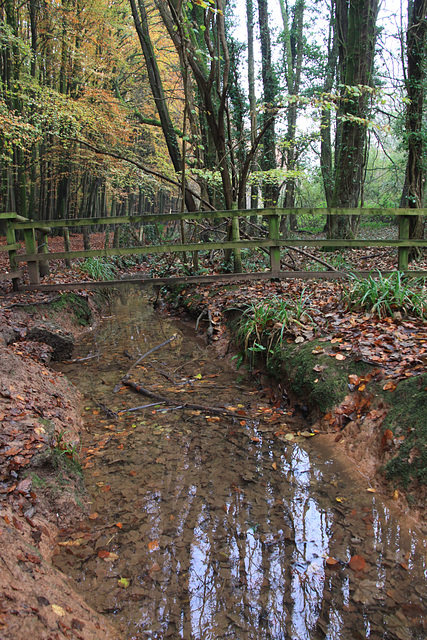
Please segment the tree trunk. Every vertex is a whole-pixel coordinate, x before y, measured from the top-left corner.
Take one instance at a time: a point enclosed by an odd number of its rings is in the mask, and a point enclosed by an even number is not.
[[[371,83],[376,37],[376,22],[379,0],[337,0],[336,9],[338,36],[340,81],[343,88],[341,93],[343,101],[341,107],[340,114],[343,120],[335,170],[334,189],[332,199],[332,206],[340,208],[358,208],[363,174],[366,139],[366,124],[360,121],[368,118],[369,89]],[[347,216],[338,216],[334,221],[332,234],[340,238],[354,237],[354,226],[358,220],[352,220]]]
[[[427,0],[408,0],[407,62],[406,85],[408,100],[406,114],[406,129],[408,141],[408,153],[405,179],[405,183],[400,204],[404,207],[417,208],[423,207],[424,199],[424,148],[423,121],[424,99],[426,74],[425,67],[425,58],[427,27]],[[411,239],[422,239],[424,235],[424,216],[411,216],[409,234]],[[409,260],[421,257],[420,249],[414,248],[409,252]]]
[[[158,65],[149,32],[148,18],[143,0],[138,0],[138,9],[135,0],[130,0],[130,3],[136,31],[139,39],[145,60],[151,89],[157,109],[165,138],[170,158],[176,172],[181,172],[182,168],[182,161],[178,141],[169,112]],[[185,200],[188,211],[197,211],[197,207],[192,196],[186,190]]]
[[[277,99],[278,86],[272,63],[271,44],[270,30],[268,20],[268,7],[267,0],[258,0],[258,8],[262,63],[262,77],[264,100],[264,122],[271,117],[271,113],[275,106]],[[272,120],[270,125],[265,132],[263,140],[262,167],[263,171],[269,171],[277,168],[276,157],[276,137],[274,120]],[[263,189],[264,207],[274,206],[277,204],[279,193],[278,181],[271,174],[263,183]]]

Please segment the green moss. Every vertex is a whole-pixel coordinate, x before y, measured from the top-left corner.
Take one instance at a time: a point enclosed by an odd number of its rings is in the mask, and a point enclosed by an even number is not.
[[[386,474],[387,478],[406,488],[414,481],[422,485],[427,485],[427,373],[400,382],[395,391],[387,395],[387,401],[391,404],[391,408],[383,425],[385,429],[390,429],[396,437],[405,437],[396,456],[386,465]]]
[[[269,357],[267,367],[269,374],[277,378],[285,376],[290,390],[296,397],[306,399],[307,405],[312,409],[318,408],[321,412],[326,412],[342,402],[349,390],[348,383],[348,374],[354,374],[362,376],[369,370],[369,365],[348,358],[341,362],[327,355],[312,353],[317,348],[322,347],[327,352],[332,350],[329,343],[320,343],[313,341],[300,344],[286,344],[281,347],[277,346],[274,351]]]
[[[78,324],[82,326],[88,326],[92,321],[92,314],[87,299],[73,293],[67,293],[60,296],[61,297],[52,302],[50,306],[52,310],[56,311],[71,310]]]

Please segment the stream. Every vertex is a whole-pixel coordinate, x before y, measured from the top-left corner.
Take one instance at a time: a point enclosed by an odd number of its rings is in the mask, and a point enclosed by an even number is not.
[[[112,314],[79,343],[72,358],[96,357],[60,366],[62,371],[83,392],[85,427],[81,456],[85,483],[92,500],[90,516],[62,534],[53,563],[69,577],[90,606],[110,617],[123,639],[246,640],[337,640],[426,639],[426,543],[416,526],[370,488],[365,478],[328,458],[318,436],[310,437],[310,429],[296,413],[248,376],[243,367],[236,372],[228,360],[195,335],[194,329],[153,310],[148,298],[136,291],[114,302]],[[131,379],[152,392],[177,403],[178,407],[163,405],[124,386],[116,393],[112,392],[136,359],[177,333],[177,339],[143,359],[131,374]],[[208,410],[226,406],[227,415]]]

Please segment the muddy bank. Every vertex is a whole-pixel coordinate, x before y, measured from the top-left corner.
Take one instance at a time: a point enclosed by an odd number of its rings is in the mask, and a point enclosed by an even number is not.
[[[84,297],[73,296],[72,300],[56,295],[53,302],[28,296],[27,302],[21,294],[18,300],[2,300],[0,352],[1,373],[0,386],[0,537],[1,547],[0,578],[0,638],[4,639],[53,638],[73,638],[86,640],[117,637],[116,632],[75,593],[61,573],[51,566],[51,557],[60,531],[86,514],[88,506],[77,456],[83,424],[80,415],[80,393],[65,377],[48,366],[61,334],[69,340],[81,334],[83,328],[96,319],[100,310]],[[31,331],[41,324],[53,335],[50,346],[30,338]]]

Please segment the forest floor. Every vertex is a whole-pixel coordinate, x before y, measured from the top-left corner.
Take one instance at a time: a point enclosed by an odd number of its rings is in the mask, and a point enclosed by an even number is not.
[[[369,479],[373,490],[385,492],[406,512],[415,517],[426,532],[427,440],[427,321],[400,313],[381,318],[367,311],[349,310],[342,301],[346,282],[291,280],[183,287],[165,295],[171,312],[200,317],[200,331],[210,328],[209,339],[222,344],[234,340],[236,352],[243,349],[229,321],[249,306],[271,298],[309,300],[310,322],[286,331],[281,358],[266,362],[260,359],[251,363],[252,372],[263,382],[272,407],[272,420],[279,419],[289,404],[297,404],[310,421],[312,433],[326,433],[331,448],[346,453]],[[0,538],[2,547],[0,573],[0,638],[60,638],[116,638],[114,630],[73,592],[59,572],[51,568],[50,559],[58,531],[86,512],[85,497],[74,455],[82,425],[79,413],[79,395],[65,377],[49,368],[50,348],[26,338],[35,322],[51,322],[77,336],[97,313],[93,294],[85,290],[69,296],[66,304],[58,293],[32,292],[12,292],[10,283],[0,283],[0,420]],[[344,254],[346,262],[359,269],[393,269],[395,258],[388,249],[352,250]],[[116,278],[139,274],[175,275],[181,268],[177,258],[172,263],[165,261],[116,264]],[[58,261],[43,282],[61,283],[92,279],[75,263],[70,270]],[[92,234],[92,248],[103,247],[104,234]],[[210,256],[210,263],[203,266],[212,270],[219,267],[219,257]],[[310,259],[299,256],[297,268],[310,268]],[[72,236],[73,248],[81,248],[81,236]],[[58,250],[61,238],[50,241],[49,250]],[[427,268],[427,260],[417,267]]]

